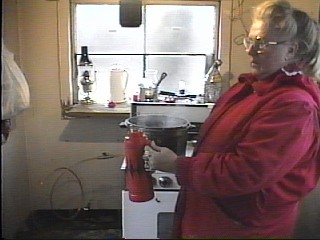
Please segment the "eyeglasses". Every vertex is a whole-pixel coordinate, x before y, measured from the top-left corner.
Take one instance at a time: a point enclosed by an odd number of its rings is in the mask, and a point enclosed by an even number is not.
[[[272,41],[267,41],[263,40],[260,36],[258,36],[254,38],[256,39],[252,39],[248,37],[245,37],[243,40],[243,44],[245,48],[246,51],[249,51],[252,46],[255,48],[257,53],[260,54],[264,52],[269,45],[275,45],[282,44],[288,41],[278,41],[280,42]]]

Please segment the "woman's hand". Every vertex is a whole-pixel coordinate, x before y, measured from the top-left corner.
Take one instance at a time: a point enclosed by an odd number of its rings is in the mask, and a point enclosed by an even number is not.
[[[145,146],[144,151],[145,149],[145,154],[148,155],[149,160],[149,164],[152,170],[157,170],[165,172],[175,173],[175,168],[177,156],[175,152],[166,147],[161,147],[156,145],[154,141],[152,141],[150,146]]]

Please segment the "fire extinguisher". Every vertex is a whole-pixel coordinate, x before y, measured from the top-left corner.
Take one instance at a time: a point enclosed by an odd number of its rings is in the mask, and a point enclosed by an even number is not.
[[[126,166],[126,173],[125,171],[126,179],[126,185],[129,192],[129,199],[134,202],[143,202],[151,200],[154,196],[153,185],[152,179],[151,172],[145,168],[144,153],[144,148],[146,145],[150,145],[150,141],[151,142],[143,132],[138,130],[130,130],[124,141],[125,154]]]

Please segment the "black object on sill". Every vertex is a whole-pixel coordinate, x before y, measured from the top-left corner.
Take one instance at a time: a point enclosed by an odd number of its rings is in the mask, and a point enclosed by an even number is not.
[[[185,98],[196,98],[197,96],[198,95],[191,94],[187,94],[177,95],[176,93],[165,91],[161,91],[160,90],[159,95],[172,96],[174,96],[180,98],[178,97]]]
[[[172,96],[176,96],[176,94],[172,92],[164,91],[160,91],[159,94],[160,95]]]
[[[92,61],[89,58],[88,51],[88,47],[86,46],[82,46],[81,49],[81,55],[79,63],[79,66],[86,66],[90,65],[88,66],[92,65]]]

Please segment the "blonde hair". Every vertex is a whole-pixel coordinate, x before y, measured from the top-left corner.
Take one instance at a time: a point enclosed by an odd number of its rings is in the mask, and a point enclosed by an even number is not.
[[[314,78],[320,83],[320,29],[319,24],[306,13],[298,9],[292,7],[288,1],[284,0],[270,0],[262,3],[255,8],[253,16],[253,21],[262,21],[265,27],[279,32],[279,33],[287,35],[291,41],[297,42],[298,48],[295,57],[296,63],[301,66],[304,74]]]

